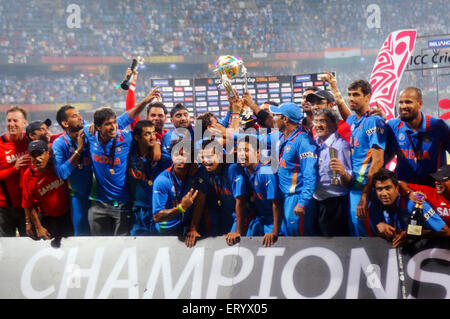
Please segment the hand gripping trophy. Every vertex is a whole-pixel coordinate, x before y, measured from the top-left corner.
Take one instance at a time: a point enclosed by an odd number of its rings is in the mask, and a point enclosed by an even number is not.
[[[138,66],[144,64],[144,58],[140,56],[136,57],[138,58],[132,59],[132,63],[130,67],[131,72],[132,71],[135,70]],[[129,76],[127,76],[121,84],[120,87],[124,90],[128,90],[129,88],[130,83],[133,76],[132,72]]]

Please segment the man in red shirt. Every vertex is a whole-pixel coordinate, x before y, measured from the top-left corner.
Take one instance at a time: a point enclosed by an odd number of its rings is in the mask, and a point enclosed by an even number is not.
[[[6,126],[7,132],[0,136],[0,237],[15,237],[17,228],[21,236],[26,236],[25,227],[25,216],[24,211],[21,206],[21,199],[22,195],[21,186],[21,180],[23,172],[30,164],[30,157],[27,151],[28,141],[23,131],[27,123],[27,111],[19,106],[14,106],[6,111]]]
[[[32,166],[25,171],[23,178],[24,185],[22,199],[22,206],[25,210],[27,221],[27,233],[31,238],[34,235],[39,238],[48,239],[52,237],[64,237],[73,235],[73,229],[70,211],[69,193],[65,181],[56,176],[53,166],[49,160],[51,157],[47,143],[41,140],[35,140],[30,143],[28,149],[32,159]],[[36,205],[42,209],[42,215],[40,219],[35,208]],[[33,233],[33,225],[35,233]]]
[[[450,227],[450,165],[440,167],[435,173],[430,174],[435,180],[435,188],[427,186],[408,183],[401,181],[399,185],[402,195],[407,195],[411,200],[416,201],[415,196],[415,192],[420,192],[425,195],[425,199],[440,216],[445,223]]]

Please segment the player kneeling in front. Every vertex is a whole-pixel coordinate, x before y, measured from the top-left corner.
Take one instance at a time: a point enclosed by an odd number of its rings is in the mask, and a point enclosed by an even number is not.
[[[450,237],[450,229],[445,223],[426,201],[421,204],[414,203],[406,197],[400,195],[399,190],[398,181],[393,172],[382,168],[374,176],[373,183],[377,196],[371,207],[370,214],[371,223],[375,226],[379,236],[391,241],[392,239],[393,246],[397,247],[404,244],[408,241],[425,237]]]

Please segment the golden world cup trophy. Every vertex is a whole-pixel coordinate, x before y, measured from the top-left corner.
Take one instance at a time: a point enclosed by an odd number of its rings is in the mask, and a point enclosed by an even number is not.
[[[339,185],[341,184],[340,180],[336,171],[332,171],[332,174],[333,176],[330,183],[332,184],[330,185]],[[330,160],[331,159],[337,158],[337,151],[335,148],[331,147],[329,147]]]
[[[231,79],[237,77],[241,70],[241,72],[244,77],[244,90],[246,93],[248,89],[247,76],[247,71],[241,58],[236,56],[226,55],[224,56],[220,56],[214,64],[216,68],[214,71],[220,78],[221,84],[227,92],[230,97],[234,97],[235,96],[231,82]]]

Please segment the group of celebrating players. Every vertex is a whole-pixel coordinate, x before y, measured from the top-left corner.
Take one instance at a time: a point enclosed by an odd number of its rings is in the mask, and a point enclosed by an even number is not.
[[[302,104],[267,102],[260,106],[255,104],[249,92],[228,94],[229,107],[225,118],[219,119],[211,113],[200,114],[193,122],[184,104],[176,104],[169,113],[173,129],[164,129],[168,113],[166,107],[161,101],[161,93],[157,87],[136,105],[135,98],[137,71],[127,70],[127,76],[133,73],[132,82],[126,98],[126,112],[119,116],[111,108],[103,107],[95,111],[92,124],[85,122],[75,106],[65,105],[57,111],[56,120],[64,132],[51,136],[48,130],[52,120],[27,122],[27,110],[13,105],[6,113],[7,132],[0,137],[0,236],[27,236],[46,239],[65,236],[179,236],[191,248],[199,238],[224,235],[227,243],[232,246],[243,236],[261,236],[263,246],[271,246],[280,236],[381,236],[397,246],[404,244],[411,212],[418,202],[423,206],[423,236],[450,236],[450,166],[446,164],[446,151],[450,152],[450,128],[444,120],[431,117],[421,111],[423,103],[420,88],[409,87],[400,92],[398,100],[398,117],[387,121],[381,109],[368,107],[372,92],[370,84],[364,80],[353,81],[348,87],[348,106],[338,89],[335,77],[327,72],[323,79],[330,84],[330,92],[313,87],[304,90]],[[394,160],[395,173],[383,167]],[[139,120],[139,114],[145,110],[146,120]]]

